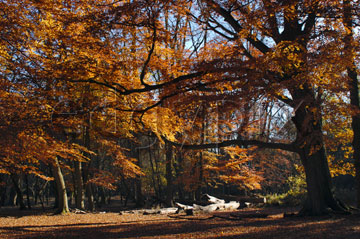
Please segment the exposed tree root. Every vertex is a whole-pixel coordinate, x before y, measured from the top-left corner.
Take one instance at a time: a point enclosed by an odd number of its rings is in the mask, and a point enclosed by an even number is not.
[[[327,205],[325,205],[320,208],[313,208],[311,204],[310,204],[308,200],[306,201],[305,202],[301,210],[296,215],[301,217],[302,216],[318,216],[335,215],[339,215],[339,214],[343,215],[347,215],[351,214],[351,208],[349,207],[340,200],[336,199],[328,201]]]

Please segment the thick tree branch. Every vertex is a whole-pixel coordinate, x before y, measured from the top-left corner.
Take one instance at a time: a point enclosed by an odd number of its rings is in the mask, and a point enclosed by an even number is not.
[[[242,31],[244,29],[243,28],[236,19],[232,16],[231,11],[229,11],[220,6],[219,4],[214,1],[210,1],[209,0],[210,4],[217,13],[222,16],[227,23],[229,23],[232,28],[238,33]],[[263,43],[262,41],[252,38],[249,33],[249,36],[245,38],[248,41],[256,48],[261,52],[264,54],[268,52],[269,52],[270,48]]]
[[[197,150],[202,149],[219,148],[236,145],[241,146],[257,146],[261,148],[280,149],[292,152],[297,152],[297,148],[296,148],[294,143],[287,144],[283,143],[279,143],[265,142],[257,140],[250,140],[237,139],[233,140],[227,140],[220,142],[216,143],[196,144],[182,144],[168,141],[172,144],[183,149],[192,149]]]
[[[263,2],[265,9],[267,13],[269,23],[270,27],[270,31],[272,35],[272,37],[275,41],[277,44],[280,40],[279,27],[277,22],[276,15],[274,9],[276,3],[271,2],[266,0],[261,1]]]
[[[305,35],[310,35],[310,33],[314,26],[316,22],[316,14],[314,13],[310,13],[308,16],[308,17],[304,23],[305,25],[304,31],[303,29]]]
[[[160,84],[152,85],[147,85],[143,88],[131,89],[126,89],[125,87],[121,86],[120,89],[116,86],[120,86],[120,85],[108,83],[96,80],[93,78],[88,79],[84,80],[76,80],[68,79],[68,81],[75,82],[77,82],[90,83],[104,86],[113,90],[117,93],[121,95],[130,95],[136,93],[142,93],[160,89],[164,87],[176,84],[186,80],[206,75],[208,73],[204,71],[198,71],[200,72],[191,73],[177,77],[169,81]]]

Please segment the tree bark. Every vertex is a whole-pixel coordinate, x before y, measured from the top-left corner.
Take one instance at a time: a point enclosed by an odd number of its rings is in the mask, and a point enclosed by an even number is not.
[[[199,162],[197,163],[199,172],[198,184],[197,188],[195,192],[195,199],[198,201],[200,201],[202,196],[202,185],[204,180],[203,177],[203,155],[201,151],[200,153]]]
[[[94,197],[91,183],[88,182],[90,178],[90,170],[91,160],[84,165],[83,174],[83,184],[85,184],[85,191],[87,198],[88,203],[87,207],[89,211],[93,211],[95,210]],[[90,113],[85,114],[85,121],[86,125],[84,125],[83,130],[83,142],[85,147],[89,150],[91,149],[91,143],[90,128],[91,126]],[[86,89],[87,93],[91,92],[90,91],[90,86],[88,85],[87,84]],[[85,102],[84,106],[87,106],[86,101]],[[88,155],[86,155],[90,158],[92,157]]]
[[[139,207],[143,207],[145,205],[144,196],[142,192],[142,184],[141,177],[139,176],[137,176],[135,180],[135,187],[134,189],[136,197],[135,196],[136,206]]]
[[[321,149],[311,155],[309,155],[303,151],[300,153],[302,162],[305,170],[307,186],[307,199],[301,213],[309,215],[320,215],[327,214],[330,208],[335,211],[343,211],[343,210],[334,197],[331,188],[331,179],[325,152],[325,149],[322,147]]]
[[[5,205],[10,206],[16,206],[17,197],[17,193],[16,192],[15,187],[9,187],[7,191],[9,196],[7,202],[6,201]]]
[[[344,25],[346,29],[347,34],[344,39],[346,56],[350,57],[349,61],[351,65],[347,68],[347,72],[349,79],[348,85],[350,94],[350,104],[354,111],[355,111],[352,116],[352,120],[353,140],[352,144],[354,153],[353,154],[356,176],[355,176],[357,192],[357,207],[360,207],[360,108],[359,89],[358,74],[356,70],[354,42],[353,30],[354,26],[352,16],[352,7],[349,0],[345,0],[343,3],[343,19]]]
[[[94,211],[95,209],[94,197],[91,183],[87,183],[86,186],[86,192],[88,200],[88,210],[90,211]]]
[[[199,172],[198,185],[196,190],[195,195],[196,200],[200,201],[202,196],[202,188],[204,180],[204,166],[203,153],[201,152],[200,151],[199,162],[197,163]],[[202,144],[205,143],[206,130],[207,126],[206,119],[206,108],[204,107],[202,107],[202,113],[201,111],[202,119],[201,136],[201,142]]]
[[[90,172],[91,161],[84,164],[83,173],[84,178],[83,176],[84,181],[83,182],[85,185],[85,191],[87,199],[87,208],[90,212],[91,211],[95,210],[95,206],[94,201],[93,192],[91,183],[89,182]]]
[[[168,206],[172,206],[173,204],[172,200],[173,198],[173,181],[172,162],[172,158],[173,154],[172,150],[172,146],[170,143],[166,143],[166,179],[167,183],[166,188],[166,203]]]
[[[26,189],[26,193],[27,203],[28,209],[31,209],[30,192],[30,188],[29,183],[28,176],[29,175],[25,174],[25,179]]]
[[[82,167],[81,162],[77,161],[74,162],[75,176],[75,200],[76,208],[83,210],[84,208],[84,193],[83,184],[82,171]]]
[[[312,90],[308,88],[308,90],[302,90],[297,92],[297,95],[303,95],[303,99],[308,99],[296,110],[295,115],[292,119],[297,129],[296,147],[305,170],[307,186],[307,199],[303,208],[300,213],[308,215],[320,215],[327,214],[330,209],[334,211],[344,211],[345,208],[341,207],[331,191],[331,179],[322,132],[322,120],[320,107],[316,100]]]
[[[19,184],[20,184],[19,181],[20,181],[18,177],[14,174],[11,174],[11,177],[14,187],[15,190],[17,195],[17,202],[19,203],[20,209],[21,210],[25,210],[26,208],[25,203],[24,205],[23,195],[22,191]]]
[[[134,188],[136,204],[137,207],[143,207],[145,204],[145,199],[143,193],[143,187],[142,180],[141,176],[136,176],[135,181],[135,188]],[[134,156],[137,160],[137,164],[141,169],[142,167],[142,159],[140,153],[140,151],[138,147],[135,146],[137,145],[132,144],[132,148],[134,155]]]
[[[354,134],[353,137],[353,143],[352,141],[353,148],[353,152],[354,150],[353,156],[355,163],[356,180],[357,196],[357,207],[360,208],[360,114],[358,113],[359,114],[353,116],[352,119],[352,129]],[[359,90],[357,89],[355,90],[351,90],[351,97],[357,98],[357,109],[359,112]],[[356,106],[356,102],[354,105],[352,102],[352,105]],[[357,85],[357,81],[356,79],[356,83]],[[357,94],[356,95],[356,96],[353,95]]]
[[[359,96],[358,75],[355,69],[354,68],[352,69],[348,69],[348,74],[350,78],[350,103],[352,107],[353,107],[355,111],[354,115],[352,115],[352,121],[353,139],[352,143],[353,149],[353,154],[355,169],[355,176],[357,192],[357,207],[360,208],[360,113]]]
[[[60,167],[59,162],[57,158],[55,158],[55,162],[56,163],[52,164],[52,168],[53,176],[54,176],[57,189],[58,207],[55,213],[58,214],[64,214],[69,212],[68,201],[67,197],[65,181]]]
[[[8,195],[8,185],[7,187],[8,176],[6,175],[0,175],[0,180],[5,184],[2,186],[0,186],[0,207],[3,206],[5,206]]]
[[[156,170],[155,171],[154,163],[152,158],[152,154],[151,147],[150,137],[148,137],[148,145],[149,143],[148,152],[149,158],[151,169],[152,170],[151,177],[153,185],[154,190],[156,197],[160,198],[162,196],[159,193],[160,190],[158,189],[161,185],[157,185],[156,180],[155,178],[158,173],[156,168]]]

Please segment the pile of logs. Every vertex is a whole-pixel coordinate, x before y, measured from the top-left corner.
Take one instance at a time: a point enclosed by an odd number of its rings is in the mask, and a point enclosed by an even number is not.
[[[194,211],[197,211],[206,213],[210,213],[217,210],[234,210],[240,208],[240,202],[236,201],[231,201],[227,203],[226,203],[224,199],[220,199],[210,195],[206,194],[205,196],[207,197],[208,201],[211,204],[204,206],[202,206],[197,204],[193,204],[192,206],[179,203],[175,203],[179,210],[183,210],[185,211],[187,215],[193,215]]]

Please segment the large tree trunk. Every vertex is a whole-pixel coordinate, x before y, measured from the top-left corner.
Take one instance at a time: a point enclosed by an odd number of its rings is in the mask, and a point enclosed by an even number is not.
[[[349,68],[348,71],[348,75],[350,78],[350,84],[349,82],[350,88],[350,103],[353,108],[355,112],[352,116],[352,121],[353,139],[352,143],[353,149],[353,155],[355,167],[356,176],[355,177],[356,181],[357,195],[357,207],[360,208],[360,111],[359,98],[358,75],[354,67],[353,69]]]
[[[59,163],[57,158],[56,157],[55,162],[52,166],[52,170],[56,185],[57,189],[58,207],[56,212],[54,213],[58,214],[62,214],[70,212],[69,211],[67,196],[66,190],[65,181],[63,177]]]
[[[355,44],[354,42],[355,40],[353,35],[354,27],[352,16],[352,7],[349,0],[343,2],[344,6],[343,13],[343,20],[345,28],[347,33],[344,39],[345,44],[344,49],[345,47],[346,56],[350,58],[349,60],[350,64],[347,69],[349,80],[348,84],[350,93],[350,103],[355,111],[352,116],[352,120],[353,140],[352,144],[354,153],[353,152],[353,156],[355,163],[356,178],[357,196],[357,207],[360,207],[360,106],[358,78],[358,74],[356,70],[355,55]]]
[[[335,199],[331,190],[331,179],[325,152],[325,149],[322,147],[321,149],[311,155],[309,155],[303,151],[300,154],[303,165],[305,170],[308,194],[307,195],[307,199],[301,213],[311,215],[320,215],[327,214],[330,209],[336,211],[343,211],[344,209],[338,203],[336,199]]]
[[[297,129],[297,133],[296,146],[305,170],[307,186],[307,199],[301,213],[309,215],[320,215],[327,214],[330,209],[334,211],[344,211],[343,207],[339,205],[332,192],[331,187],[331,178],[327,160],[326,152],[323,139],[322,130],[322,123],[321,110],[318,103],[315,98],[313,93],[309,89],[301,92],[304,97],[304,101],[296,111],[295,115],[292,119]]]
[[[353,156],[355,163],[356,178],[357,196],[357,207],[360,208],[360,113],[358,112],[356,115],[352,116],[352,120],[353,140],[352,144],[353,146],[353,152],[354,150]],[[355,107],[357,107],[357,111],[359,111],[360,111],[359,100],[359,93],[358,86],[357,77],[353,79],[353,85],[357,87],[353,89],[351,89],[351,99],[352,97],[351,104]]]

